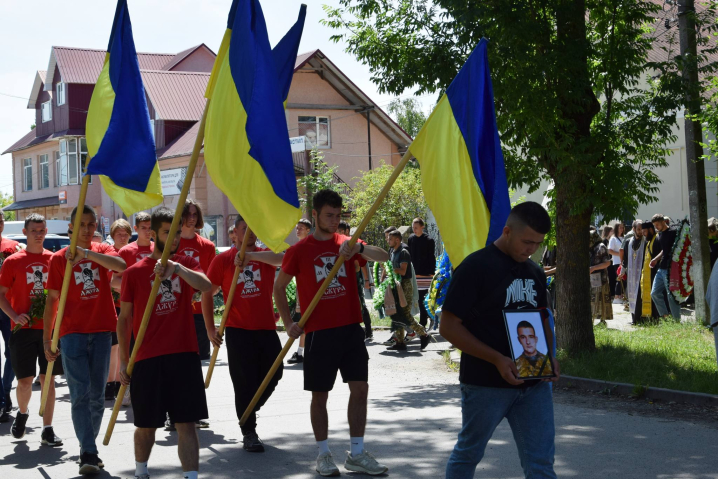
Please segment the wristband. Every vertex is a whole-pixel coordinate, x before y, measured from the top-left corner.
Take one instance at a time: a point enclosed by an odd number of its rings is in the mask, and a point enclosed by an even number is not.
[[[359,254],[363,254],[365,247],[364,243],[360,243],[360,249]]]
[[[84,252],[85,250],[85,259],[88,259],[89,253],[89,249],[85,249]]]

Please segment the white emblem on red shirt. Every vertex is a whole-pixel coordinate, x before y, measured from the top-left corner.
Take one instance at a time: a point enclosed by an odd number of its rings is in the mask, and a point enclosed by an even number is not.
[[[324,281],[328,276],[335,264],[338,256],[324,256],[317,259],[323,264],[319,265],[315,264],[314,267],[316,279],[318,283]],[[345,289],[339,281],[339,277],[347,277],[345,266],[346,265],[342,264],[337,274],[331,281],[324,296],[332,296],[345,291]]]
[[[162,281],[159,288],[158,295],[161,301],[157,304],[155,312],[158,314],[165,314],[173,312],[177,309],[177,297],[174,293],[181,294],[181,289],[180,278],[176,275]]]
[[[29,266],[31,272],[26,272],[26,276],[27,284],[34,284],[32,291],[33,293],[37,291],[44,291],[44,283],[46,283],[48,278],[48,273],[44,271],[46,269],[41,265],[37,266]]]
[[[95,285],[95,281],[99,281],[100,278],[99,269],[92,267],[92,262],[79,262],[80,272],[74,272],[76,284],[83,284],[82,296],[85,296],[99,292],[99,288]]]

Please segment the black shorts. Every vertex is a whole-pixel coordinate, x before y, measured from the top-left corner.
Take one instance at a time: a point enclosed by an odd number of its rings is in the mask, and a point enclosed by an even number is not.
[[[9,342],[10,359],[13,370],[17,379],[23,379],[29,377],[35,377],[37,372],[35,364],[39,364],[39,371],[43,376],[46,372],[48,363],[45,357],[43,343],[43,331],[38,329],[22,329],[11,334]],[[53,375],[61,375],[65,373],[62,366],[62,361],[58,358],[53,367]]]
[[[304,375],[304,390],[318,392],[332,391],[338,371],[341,372],[343,382],[356,381],[368,381],[368,364],[369,356],[365,344],[365,332],[357,322],[356,324],[310,332],[306,336],[303,367]]]
[[[190,423],[209,418],[201,362],[197,353],[191,352],[159,356],[138,361],[135,365],[131,379],[130,391],[134,417],[134,426],[142,428],[163,428],[167,413],[173,423]]]
[[[111,346],[114,346],[119,344],[118,341],[117,333],[113,331],[112,333],[111,331]]]

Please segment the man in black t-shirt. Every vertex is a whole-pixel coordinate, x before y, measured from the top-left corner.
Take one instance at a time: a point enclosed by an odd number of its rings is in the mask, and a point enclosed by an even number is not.
[[[545,209],[539,203],[525,202],[513,208],[499,239],[465,258],[454,272],[443,308],[440,329],[441,335],[462,351],[460,374],[462,397],[462,429],[447,465],[446,479],[473,478],[476,467],[483,457],[486,446],[497,426],[506,416],[513,431],[525,476],[533,478],[557,478],[553,468],[555,435],[552,396],[549,382],[558,380],[560,369],[556,360],[551,358],[555,378],[535,380],[518,380],[518,369],[511,357],[510,340],[504,322],[503,311],[509,310],[546,308],[545,273],[530,258],[542,243],[552,224]],[[546,320],[545,325],[547,344],[553,344],[553,334]]]
[[[423,278],[428,281],[433,278],[436,268],[435,241],[424,232],[425,224],[423,218],[417,217],[412,221],[412,228],[413,234],[409,236],[407,241],[412,263],[417,279]],[[428,293],[428,288],[419,288],[419,298],[420,318],[419,322],[422,326],[426,327],[429,317],[425,307],[425,298]]]
[[[672,251],[677,235],[676,227],[670,228],[663,215],[657,214],[650,219],[656,230],[661,233],[657,240],[660,242],[661,251],[657,257],[652,261],[650,266],[653,268],[658,264],[658,270],[653,281],[651,296],[661,318],[667,317],[669,313],[669,308],[666,306],[665,295],[667,295],[668,305],[670,307],[670,313],[673,319],[680,322],[681,312],[680,305],[669,290],[669,275],[672,259]]]

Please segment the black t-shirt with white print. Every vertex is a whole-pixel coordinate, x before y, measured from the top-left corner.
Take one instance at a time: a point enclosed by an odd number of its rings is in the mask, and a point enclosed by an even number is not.
[[[510,347],[503,316],[503,311],[525,308],[533,309],[547,306],[545,273],[533,261],[517,262],[500,250],[493,243],[466,257],[453,274],[443,309],[450,312],[460,318],[463,324],[476,338],[505,356],[511,357]],[[537,380],[526,381],[520,386],[513,386],[506,382],[493,364],[462,352],[460,368],[460,382],[469,384],[488,387],[507,388],[524,387],[535,384]]]

